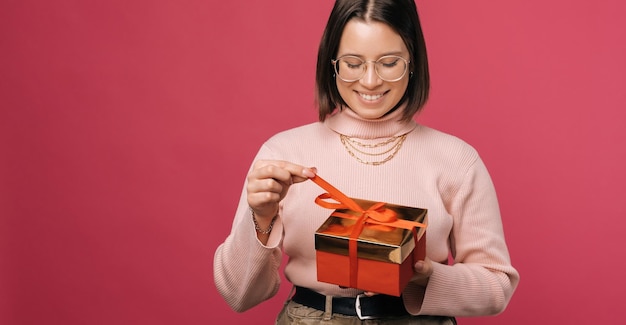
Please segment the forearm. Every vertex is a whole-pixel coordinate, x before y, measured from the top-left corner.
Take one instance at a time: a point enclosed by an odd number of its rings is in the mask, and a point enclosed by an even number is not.
[[[272,232],[266,235],[269,243],[274,243],[274,246],[266,246],[257,239],[257,232],[252,221],[251,214],[247,220],[245,216],[233,230],[224,243],[216,250],[214,258],[214,280],[218,290],[233,310],[241,312],[246,310],[271,297],[277,292],[280,281],[279,269],[282,253],[278,245],[280,241],[280,232],[282,232],[282,224],[276,223]]]
[[[450,266],[433,262],[434,271],[425,290],[422,289],[423,299],[418,309],[414,308],[410,312],[429,315],[470,316],[482,316],[498,314],[504,310],[509,302],[519,278],[517,272],[511,267],[503,267],[498,270],[475,264],[466,264],[460,263]]]
[[[454,265],[432,262],[433,271],[425,288],[413,284],[409,289],[407,294],[410,299],[405,299],[410,312],[414,314],[457,316],[479,316],[492,315],[502,312],[506,307],[519,281],[519,274],[512,265],[505,240],[496,194],[487,171],[480,159],[476,159],[464,175],[458,188],[447,202],[448,210],[453,220],[452,232],[445,237],[434,236],[438,239],[429,243],[437,245],[431,249],[435,251],[445,245],[444,238],[450,245],[450,252],[454,259]],[[439,251],[438,261],[442,261],[442,255]]]

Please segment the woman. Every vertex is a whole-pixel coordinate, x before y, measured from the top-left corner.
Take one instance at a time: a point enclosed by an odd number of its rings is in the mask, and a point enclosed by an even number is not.
[[[295,294],[287,302],[278,317],[277,324],[367,324],[369,315],[378,324],[455,324],[455,317],[498,314],[505,309],[519,281],[519,275],[511,264],[504,237],[496,194],[488,172],[476,151],[462,140],[416,123],[413,118],[428,98],[429,78],[425,44],[415,4],[412,0],[338,0],[331,13],[318,52],[316,87],[320,121],[276,134],[261,147],[249,172],[230,234],[215,253],[214,266],[215,282],[219,291],[234,310],[244,311],[275,295],[280,285],[279,269],[283,251],[289,258],[283,273],[295,288]],[[427,236],[427,258],[414,264],[414,275],[400,297],[376,294],[316,281],[314,233],[329,215],[329,211],[316,205],[314,200],[324,190],[308,180],[318,173],[343,192],[352,197],[427,209],[429,221]],[[357,302],[364,310],[355,311]],[[455,261],[448,266],[449,255]]]

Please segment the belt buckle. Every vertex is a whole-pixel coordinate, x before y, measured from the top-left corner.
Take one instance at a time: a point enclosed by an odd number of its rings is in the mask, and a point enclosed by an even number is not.
[[[361,310],[361,305],[360,298],[363,297],[367,297],[366,295],[362,294],[356,296],[355,307],[356,312],[357,316],[360,320],[364,320],[373,319],[376,317],[374,316],[363,316]]]

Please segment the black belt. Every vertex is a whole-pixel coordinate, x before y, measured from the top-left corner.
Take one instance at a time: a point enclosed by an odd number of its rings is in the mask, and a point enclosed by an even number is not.
[[[409,315],[404,306],[402,298],[393,296],[379,294],[369,297],[362,295],[355,297],[332,297],[332,312],[349,316],[356,316],[362,319],[405,316]],[[325,312],[326,296],[304,287],[300,287],[296,286],[296,291],[291,300],[295,302]]]

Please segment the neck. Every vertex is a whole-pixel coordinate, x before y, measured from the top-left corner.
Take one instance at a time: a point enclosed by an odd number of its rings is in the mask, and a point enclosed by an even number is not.
[[[406,121],[401,121],[403,108],[401,107],[393,112],[380,118],[372,120],[362,118],[352,110],[346,108],[339,110],[334,114],[328,117],[324,122],[325,125],[337,133],[351,137],[366,139],[371,139],[392,137],[408,133],[414,129],[417,125],[414,120]]]

